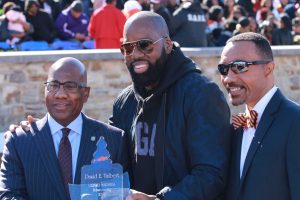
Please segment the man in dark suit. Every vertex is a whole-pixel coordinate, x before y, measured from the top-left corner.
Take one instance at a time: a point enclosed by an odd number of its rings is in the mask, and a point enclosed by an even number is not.
[[[88,100],[90,89],[87,85],[87,73],[83,64],[77,59],[68,57],[60,59],[51,66],[45,86],[45,100],[48,112],[44,118],[32,123],[29,131],[25,131],[21,128],[17,128],[15,132],[6,134],[6,142],[3,153],[0,177],[0,199],[63,200],[70,199],[68,189],[68,183],[72,183],[79,184],[81,180],[81,167],[90,164],[96,149],[96,144],[100,136],[104,137],[107,143],[107,148],[111,155],[111,161],[120,163],[126,168],[127,156],[126,141],[121,130],[90,118],[84,115],[81,111],[84,103]]]
[[[262,36],[255,33],[244,33],[233,37],[228,41],[222,52],[220,63],[218,67],[221,77],[222,82],[229,94],[229,99],[234,106],[245,104],[246,108],[246,113],[233,117],[232,121],[234,126],[232,156],[227,193],[227,200],[277,200],[300,199],[300,158],[299,154],[300,150],[300,106],[286,98],[274,84],[274,78],[273,73],[275,66],[272,52],[269,42]]]

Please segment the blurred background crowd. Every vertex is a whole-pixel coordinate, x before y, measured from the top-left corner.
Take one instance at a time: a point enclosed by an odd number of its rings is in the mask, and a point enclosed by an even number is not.
[[[300,0],[294,0],[0,0],[0,49],[19,50],[28,50],[35,45],[39,45],[40,49],[44,45],[45,49],[66,49],[119,48],[122,41],[122,35],[124,23],[131,15],[142,10],[149,10],[160,14],[166,21],[170,31],[171,39],[178,42],[183,47],[193,47],[224,46],[227,40],[234,35],[245,32],[257,32],[263,34],[269,40],[272,45],[294,45],[300,44]]]

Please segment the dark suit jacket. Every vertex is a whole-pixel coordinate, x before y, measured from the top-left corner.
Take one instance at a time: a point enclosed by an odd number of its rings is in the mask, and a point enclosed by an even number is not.
[[[284,97],[279,90],[273,96],[265,109],[256,131],[248,152],[245,162],[242,176],[240,180],[240,159],[243,130],[239,129],[234,133],[233,150],[227,194],[227,200],[300,200],[300,106]]]
[[[18,200],[23,198],[33,200],[62,200],[66,199],[66,193],[64,189],[63,180],[60,173],[58,159],[56,155],[52,137],[46,116],[33,124],[31,130],[25,133],[20,127],[14,133],[7,135],[6,142],[3,152],[0,179],[0,199],[7,197],[11,199],[16,196]],[[81,177],[81,167],[90,164],[93,157],[93,154],[96,150],[96,144],[100,136],[104,136],[107,143],[107,148],[111,155],[110,159],[114,162],[122,164],[127,168],[127,144],[122,130],[87,117],[82,114],[83,118],[83,128],[78,156],[74,183],[79,185]],[[96,140],[92,141],[91,136],[95,136]]]

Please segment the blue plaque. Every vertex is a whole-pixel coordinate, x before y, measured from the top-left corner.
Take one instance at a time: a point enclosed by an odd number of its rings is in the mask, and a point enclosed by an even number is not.
[[[69,184],[69,188],[71,200],[124,200],[129,193],[130,189],[129,178],[128,173],[123,173],[123,169],[121,165],[117,163],[112,163],[110,158],[110,154],[106,148],[107,144],[104,137],[100,137],[97,146],[97,150],[93,155],[93,159],[91,165],[87,165],[82,167],[81,172],[81,185]]]

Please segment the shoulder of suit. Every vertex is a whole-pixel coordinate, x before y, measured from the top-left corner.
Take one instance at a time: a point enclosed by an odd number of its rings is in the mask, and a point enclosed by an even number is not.
[[[297,103],[287,98],[283,100],[283,102],[284,110],[288,112],[290,115],[294,115],[299,117],[300,119],[300,105]]]

